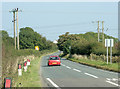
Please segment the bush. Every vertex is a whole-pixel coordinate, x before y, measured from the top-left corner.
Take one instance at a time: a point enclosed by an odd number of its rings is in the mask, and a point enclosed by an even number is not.
[[[20,62],[22,60],[24,60],[24,57],[32,55],[40,57],[38,56],[42,56],[40,55],[45,54],[49,52],[52,52],[57,50],[55,45],[52,43],[51,45],[50,43],[46,45],[49,46],[49,49],[47,47],[46,51],[45,49],[41,51],[37,51],[33,49],[27,49],[15,50],[14,45],[14,39],[11,37],[9,37],[7,32],[6,31],[2,31],[2,81],[3,81],[5,77],[9,77],[13,78],[11,77],[15,76],[13,71],[18,68],[15,66],[19,64],[17,63]],[[48,50],[50,49],[52,50]]]

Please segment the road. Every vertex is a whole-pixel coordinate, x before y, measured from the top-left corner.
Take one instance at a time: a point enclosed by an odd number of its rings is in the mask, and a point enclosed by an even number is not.
[[[61,66],[47,66],[47,62],[50,55],[47,55],[42,58],[40,70],[41,72],[40,71],[42,78],[43,83],[44,81],[43,87],[55,87],[59,88],[68,87],[75,87],[77,88],[84,87],[88,88],[87,87],[112,87],[112,89],[119,89],[117,88],[118,86],[118,73],[114,72],[107,71],[100,69],[98,69],[88,66],[73,62],[66,59],[61,59],[61,64],[62,62]],[[51,55],[59,55],[59,52],[55,53]],[[94,88],[90,88],[92,89]],[[109,89],[111,88],[107,88]]]

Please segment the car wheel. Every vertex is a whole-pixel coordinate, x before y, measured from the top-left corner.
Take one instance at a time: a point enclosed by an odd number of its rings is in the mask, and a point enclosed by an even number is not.
[[[48,65],[49,67],[49,64]]]

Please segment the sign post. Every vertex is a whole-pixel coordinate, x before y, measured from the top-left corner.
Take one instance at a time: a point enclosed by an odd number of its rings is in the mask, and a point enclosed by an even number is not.
[[[107,65],[108,63],[108,40],[106,41],[107,47]]]
[[[112,51],[113,43],[113,39],[110,39],[110,62],[112,65]]]
[[[108,63],[108,47],[110,47],[110,62],[112,65],[112,51],[113,43],[113,39],[105,39],[105,47],[107,47],[107,65]]]

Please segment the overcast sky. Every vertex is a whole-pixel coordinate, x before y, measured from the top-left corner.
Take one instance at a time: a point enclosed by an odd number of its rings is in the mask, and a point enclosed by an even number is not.
[[[100,20],[101,21],[105,21],[104,26],[105,33],[114,37],[118,38],[118,3],[116,2],[3,2],[2,5],[2,29],[8,31],[9,35],[12,36],[13,36],[13,24],[12,22],[13,18],[13,14],[9,12],[12,9],[17,7],[23,11],[21,12],[19,12],[19,28],[26,27],[30,27],[34,29],[37,32],[41,34],[47,38],[48,39],[54,41],[52,40],[57,40],[59,35],[63,34],[66,32],[71,32],[69,33],[74,34],[85,33],[90,31],[95,32],[97,32],[97,23],[92,23],[92,21],[96,21]],[[100,22],[100,24],[100,30],[102,27]],[[108,27],[108,31],[107,29]]]

